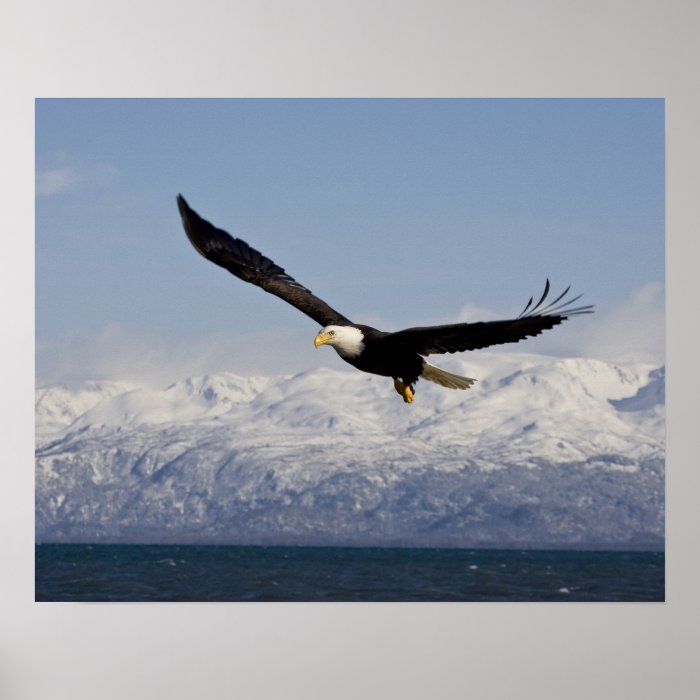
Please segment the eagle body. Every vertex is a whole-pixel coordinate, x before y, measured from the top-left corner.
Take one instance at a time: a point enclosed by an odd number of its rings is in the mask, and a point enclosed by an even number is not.
[[[419,354],[410,350],[401,351],[391,345],[391,334],[365,325],[354,324],[346,326],[332,326],[322,329],[317,336],[321,341],[316,341],[317,345],[328,344],[334,348],[342,359],[361,371],[383,376],[400,378],[405,384],[414,385],[422,372],[425,361]]]
[[[191,243],[201,255],[239,278],[281,298],[311,318],[322,327],[314,339],[314,346],[331,345],[342,359],[360,371],[393,378],[395,389],[407,404],[413,402],[416,383],[420,377],[451,389],[468,389],[477,380],[449,372],[429,363],[425,358],[432,354],[454,353],[514,342],[537,335],[573,316],[593,312],[590,305],[573,308],[573,304],[581,296],[565,299],[569,286],[554,301],[548,301],[550,286],[548,279],[538,303],[531,298],[519,316],[508,320],[410,328],[392,333],[355,323],[331,307],[290,276],[284,269],[245,242],[212,225],[192,210],[180,194],[177,201],[184,228]]]

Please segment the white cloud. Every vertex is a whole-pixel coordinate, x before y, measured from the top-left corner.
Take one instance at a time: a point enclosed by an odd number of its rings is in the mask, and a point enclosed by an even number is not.
[[[117,171],[114,167],[106,163],[98,163],[90,165],[78,167],[74,165],[65,165],[38,169],[36,173],[36,195],[41,196],[49,196],[72,191],[81,186],[87,185],[102,184],[110,180]]]
[[[322,366],[347,368],[330,348],[313,349],[314,327],[307,331],[287,328],[236,335],[220,334],[194,338],[170,338],[151,330],[141,330],[111,324],[91,336],[62,343],[37,343],[37,381],[38,385],[78,379],[131,379],[161,387],[185,377],[227,370],[242,375],[270,375],[291,374]],[[613,361],[635,360],[662,364],[665,360],[665,325],[663,284],[651,283],[602,311],[572,319],[539,336],[520,343],[497,346],[496,351],[589,357]],[[451,322],[486,320],[496,317],[492,311],[474,306],[465,306]]]
[[[468,303],[463,306],[458,312],[455,317],[448,321],[448,323],[472,323],[482,321],[494,320],[499,317],[494,311],[477,305]]]
[[[604,309],[597,308],[594,314],[573,318],[523,345],[523,350],[527,347],[528,351],[560,355],[591,357],[612,361],[633,360],[663,364],[665,360],[665,300],[663,283],[652,282],[636,290],[626,298],[616,302]]]
[[[151,330],[143,330],[111,324],[92,335],[65,342],[37,343],[37,384],[42,385],[65,381],[92,379],[122,379],[138,381],[158,387],[192,376],[215,372],[228,371],[242,375],[270,375],[291,374],[315,367],[326,366],[340,368],[343,364],[330,348],[313,349],[314,328],[307,333],[286,328],[277,330],[235,335],[219,334],[196,338],[170,338]]]
[[[590,354],[597,352],[605,359],[623,359],[627,358],[644,359],[661,363],[665,361],[665,297],[663,284],[657,283],[650,283],[636,291],[627,299],[612,306],[608,312],[601,317],[600,324],[591,328],[591,332],[587,334],[585,346]]]
[[[46,169],[37,171],[36,176],[36,191],[37,195],[49,195],[58,194],[73,189],[80,180],[80,177],[74,169],[69,167]]]
[[[654,281],[636,290],[627,297],[604,308],[598,306],[593,314],[575,317],[535,338],[530,338],[519,343],[495,346],[496,351],[589,357],[612,361],[643,361],[661,364],[665,363],[665,320],[664,285]],[[442,321],[446,323],[467,323],[508,318],[508,314],[500,313],[468,303],[454,316]],[[580,304],[595,303],[595,299],[580,299]]]

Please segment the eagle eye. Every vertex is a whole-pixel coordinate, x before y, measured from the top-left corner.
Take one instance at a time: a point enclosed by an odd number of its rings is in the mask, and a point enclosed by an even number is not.
[[[330,330],[329,333],[329,335],[334,335],[335,333],[335,331],[334,330]]]

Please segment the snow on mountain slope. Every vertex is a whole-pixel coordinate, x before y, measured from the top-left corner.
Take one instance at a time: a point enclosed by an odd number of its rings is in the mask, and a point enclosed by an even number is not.
[[[37,390],[35,401],[35,417],[37,438],[41,440],[45,436],[61,432],[68,428],[77,418],[96,405],[113,396],[119,395],[131,389],[133,385],[127,382],[105,382],[89,381],[78,383],[71,383],[54,385]]]
[[[614,364],[588,359],[562,359],[520,354],[482,353],[475,359],[444,358],[443,367],[480,379],[470,391],[451,391],[420,381],[414,404],[405,406],[386,379],[354,372],[321,369],[289,377],[246,378],[226,373],[189,379],[160,391],[115,384],[39,389],[37,403],[37,539],[45,541],[176,541],[464,545],[469,546],[663,546],[664,468],[663,370],[642,364]]]
[[[97,403],[77,419],[71,428],[78,429],[94,425],[104,425],[159,424],[173,422],[184,422],[222,415],[236,405],[247,403],[263,388],[269,384],[270,379],[258,377],[240,377],[230,374],[207,375],[178,382],[163,390],[140,388],[114,395]]]

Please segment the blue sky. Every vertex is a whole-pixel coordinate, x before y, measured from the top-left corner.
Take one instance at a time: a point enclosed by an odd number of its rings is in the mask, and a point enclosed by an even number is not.
[[[598,312],[509,350],[663,360],[664,202],[664,104],[662,100],[134,100],[59,100],[36,101],[36,284],[37,370],[39,381],[150,374],[156,381],[223,369],[244,373],[300,370],[319,365],[342,367],[334,353],[313,352],[315,323],[281,301],[235,279],[196,254],[184,236],[174,201],[179,191],[206,218],[264,252],[340,312],[386,330],[451,321],[503,317],[516,313],[549,277],[556,290],[571,283]]]

